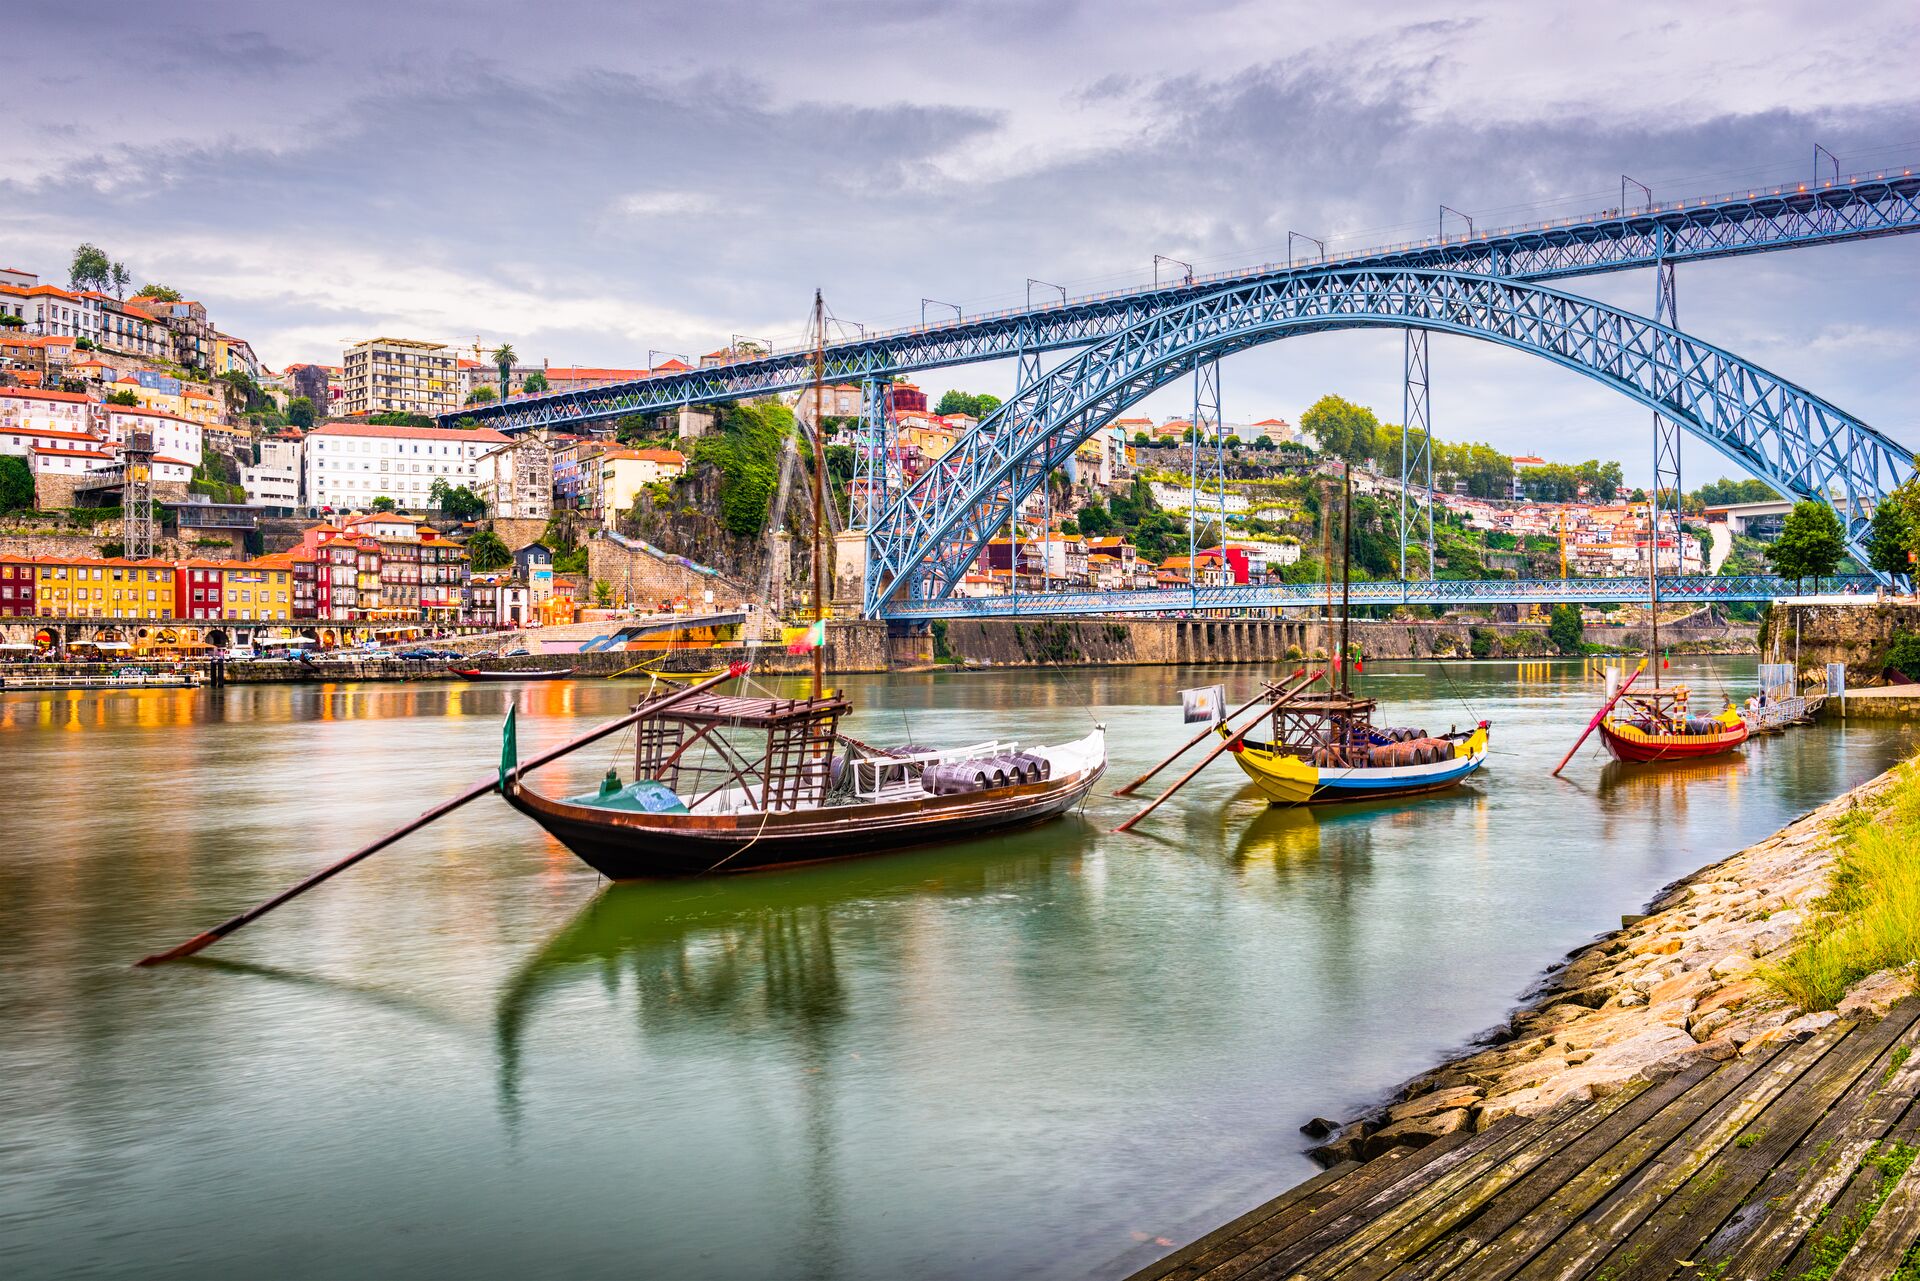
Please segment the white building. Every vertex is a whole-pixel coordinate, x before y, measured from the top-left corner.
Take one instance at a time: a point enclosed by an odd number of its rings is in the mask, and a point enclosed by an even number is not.
[[[142,431],[151,432],[154,452],[186,460],[194,468],[201,464],[204,446],[204,433],[201,423],[192,419],[158,410],[135,406],[102,405],[104,436],[115,445],[125,445],[129,432]]]
[[[241,467],[242,483],[250,506],[294,507],[299,505],[301,441],[288,435],[262,438],[257,445],[258,461],[255,465]]]
[[[553,477],[553,454],[544,442],[529,436],[523,436],[481,454],[478,461],[475,491],[487,504],[490,516],[511,519],[549,519],[552,513]]]
[[[9,453],[25,456],[25,445],[18,441],[7,442],[6,435],[38,432],[90,433],[93,428],[90,399],[82,393],[21,388],[0,388],[0,448]]]
[[[0,311],[25,321],[23,332],[30,335],[45,336],[58,335],[97,342],[102,334],[102,304],[100,295],[69,290],[50,285],[30,285],[0,284]]]
[[[433,480],[443,479],[451,486],[473,486],[477,479],[478,459],[486,452],[509,441],[507,437],[490,429],[463,430],[385,426],[348,422],[330,422],[314,428],[302,442],[301,479],[305,505],[343,510],[365,509],[378,496],[392,497],[401,507],[423,511],[428,506]]]

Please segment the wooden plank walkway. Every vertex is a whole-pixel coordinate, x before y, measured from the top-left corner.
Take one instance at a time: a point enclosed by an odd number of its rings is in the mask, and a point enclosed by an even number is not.
[[[1411,1281],[1415,1279],[1593,1278],[1597,1281],[1752,1281],[1920,1279],[1920,999],[1910,999],[1879,1021],[1836,1021],[1801,1043],[1784,1042],[1724,1064],[1700,1064],[1658,1082],[1637,1084],[1597,1102],[1569,1104],[1539,1119],[1507,1118],[1478,1134],[1452,1134],[1418,1150],[1397,1149],[1367,1163],[1337,1165],[1137,1273],[1132,1281],[1227,1281],[1263,1278]]]

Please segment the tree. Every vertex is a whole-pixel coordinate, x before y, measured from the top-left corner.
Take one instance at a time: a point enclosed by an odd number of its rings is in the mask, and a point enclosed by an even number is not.
[[[160,283],[149,283],[141,286],[136,292],[136,296],[153,298],[160,301],[173,302],[178,302],[183,300],[179,291],[167,285]]]
[[[9,314],[0,314],[0,327],[13,328],[22,328],[28,323],[22,317]]]
[[[111,286],[113,278],[112,263],[104,251],[97,246],[84,241],[74,251],[70,266],[70,287],[76,290],[91,289],[103,291]]]
[[[1832,574],[1846,553],[1844,532],[1838,518],[1830,507],[1817,501],[1807,500],[1796,504],[1785,520],[1780,538],[1767,550],[1767,557],[1775,572],[1799,583],[1808,577],[1816,578]]]
[[[1277,444],[1270,436],[1262,435],[1257,437],[1252,441],[1251,448],[1259,452],[1270,452],[1277,448]]]
[[[1321,397],[1301,416],[1300,429],[1313,437],[1322,453],[1355,462],[1373,457],[1376,450],[1376,437],[1379,431],[1378,419],[1371,409],[1356,405],[1335,394]]]
[[[609,583],[603,579],[596,579],[593,584],[593,591],[596,605],[602,608],[611,607],[613,600],[613,592]]]
[[[1870,525],[1868,541],[1869,565],[1874,570],[1887,574],[1910,575],[1916,571],[1909,559],[1914,549],[1914,528],[1907,502],[1903,500],[1899,489],[1876,506]],[[1899,488],[1905,491],[1915,486],[1917,481],[1910,479]]]
[[[487,572],[504,567],[513,561],[512,553],[498,536],[490,530],[480,530],[467,540],[466,547],[472,569],[477,572]]]
[[[34,481],[27,462],[18,456],[0,456],[0,513],[33,507],[35,500]]]
[[[1147,432],[1143,431],[1136,431],[1133,437],[1133,444],[1137,447],[1148,447],[1151,443],[1151,438]]]
[[[397,510],[396,500],[386,495],[378,495],[372,499],[370,506],[371,511],[379,513],[393,512]]]
[[[1580,608],[1575,604],[1556,605],[1551,612],[1547,636],[1561,654],[1578,654],[1584,652],[1584,634]]]
[[[479,404],[493,402],[497,398],[494,390],[491,386],[481,385],[473,388],[466,397],[466,404]]]
[[[115,261],[110,268],[110,282],[115,292],[117,299],[124,300],[126,293],[126,289],[132,278],[123,262]]]
[[[111,405],[137,407],[140,403],[138,398],[132,390],[119,390],[108,395],[105,399],[105,403]]]
[[[620,418],[617,422],[615,430],[615,438],[618,443],[631,446],[640,444],[647,439],[648,429],[646,417],[639,415],[628,415]]]
[[[448,516],[460,521],[481,519],[486,513],[486,503],[467,486],[450,486],[444,478],[436,478],[429,490],[429,499],[436,509]]]
[[[1072,518],[1065,518],[1060,522],[1059,533],[1069,537],[1078,537],[1082,531],[1080,525]]]
[[[1116,522],[1103,504],[1095,500],[1077,513],[1078,527],[1081,532],[1090,537],[1098,537],[1110,534]]]
[[[499,374],[499,395],[503,400],[510,394],[508,385],[511,368],[517,358],[517,354],[510,343],[502,343],[493,351],[493,359]]]
[[[316,420],[316,411],[313,401],[305,396],[296,396],[288,402],[286,412],[289,422],[303,430],[311,429]]]
[[[404,411],[386,411],[370,415],[367,420],[368,424],[426,428],[432,428],[435,424],[433,418],[428,415]]]
[[[543,371],[536,370],[528,375],[523,384],[523,392],[527,394],[538,394],[548,392],[549,387],[548,381]]]

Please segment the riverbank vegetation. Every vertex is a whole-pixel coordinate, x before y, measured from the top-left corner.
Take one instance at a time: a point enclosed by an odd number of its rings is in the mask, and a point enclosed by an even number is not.
[[[1920,758],[1900,766],[1894,785],[1847,812],[1828,829],[1836,851],[1826,894],[1813,904],[1814,912],[1792,950],[1779,963],[1762,968],[1761,977],[1805,1010],[1834,1008],[1852,985],[1880,971],[1904,967],[1920,961],[1920,861],[1913,854],[1920,846]]]

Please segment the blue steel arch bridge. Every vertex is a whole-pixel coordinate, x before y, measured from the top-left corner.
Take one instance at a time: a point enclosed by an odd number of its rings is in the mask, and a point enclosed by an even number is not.
[[[1202,587],[976,598],[960,595],[960,582],[986,544],[1084,441],[1142,397],[1185,378],[1195,381],[1195,424],[1219,446],[1218,363],[1223,356],[1302,333],[1386,326],[1406,333],[1406,387],[1399,537],[1407,581],[1355,585],[1355,605],[1595,602],[1644,599],[1645,579],[1436,580],[1432,571],[1432,483],[1426,398],[1428,333],[1455,333],[1525,352],[1592,378],[1652,410],[1657,494],[1680,492],[1679,437],[1689,435],[1792,499],[1825,502],[1839,515],[1851,550],[1862,560],[1873,507],[1915,470],[1910,451],[1825,399],[1678,328],[1674,268],[1684,263],[1920,232],[1920,177],[1902,167],[1676,201],[1625,203],[1594,216],[1552,219],[1482,232],[1472,228],[1388,247],[1200,275],[1187,271],[1170,281],[858,335],[825,346],[826,379],[865,385],[867,409],[857,447],[854,524],[866,532],[865,609],[869,615],[909,621],[961,615],[1135,613],[1257,609],[1326,604],[1322,585]],[[622,383],[472,406],[458,413],[510,434],[804,389],[813,381],[812,352],[805,344]],[[912,372],[1008,357],[1017,360],[1017,392],[909,484],[891,472],[886,382]],[[1569,293],[1548,282],[1643,267],[1654,270],[1655,314],[1642,316]],[[1701,602],[1769,600],[1783,585],[1769,577],[1662,576],[1661,597]],[[1043,373],[1042,354],[1071,352]],[[1197,439],[1190,452],[1197,469],[1207,451]]]

